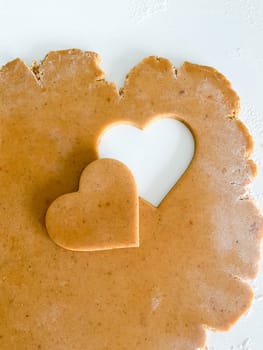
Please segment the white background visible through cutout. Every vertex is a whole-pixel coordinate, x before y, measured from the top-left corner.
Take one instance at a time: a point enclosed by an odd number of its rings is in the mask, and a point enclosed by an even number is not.
[[[139,196],[146,200],[154,206],[158,207],[164,198],[181,177],[188,167],[193,157],[195,148],[194,139],[189,129],[181,122],[175,119],[169,118],[160,118],[152,121],[142,130],[128,124],[123,124],[115,125],[106,130],[102,135],[99,144],[98,150],[100,158],[111,158],[116,159],[126,164],[133,174],[137,184]]]
[[[43,1],[23,0],[0,0],[0,65],[18,56],[30,64],[33,59],[41,60],[48,51],[75,47],[98,52],[102,58],[102,67],[106,73],[106,78],[116,82],[121,86],[128,71],[144,57],[150,55],[157,55],[167,57],[177,66],[185,60],[196,63],[213,66],[228,77],[241,98],[241,117],[250,129],[255,139],[255,150],[253,158],[257,161],[259,174],[252,187],[254,194],[263,210],[263,105],[262,92],[263,70],[263,0],[257,0],[97,0],[47,0]],[[209,332],[208,341],[208,350],[261,350],[263,346],[263,261],[260,274],[254,285],[256,299],[252,310],[227,333],[217,333]]]

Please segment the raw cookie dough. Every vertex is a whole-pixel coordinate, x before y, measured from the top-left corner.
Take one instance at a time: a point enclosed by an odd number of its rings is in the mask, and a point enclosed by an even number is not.
[[[0,349],[40,350],[193,350],[205,344],[205,327],[226,331],[251,305],[253,294],[251,288],[244,280],[254,278],[258,269],[262,228],[262,219],[253,201],[246,196],[246,185],[251,182],[255,174],[255,166],[249,159],[252,147],[252,140],[243,124],[237,120],[239,100],[226,78],[214,69],[185,62],[177,71],[167,59],[155,57],[144,58],[129,74],[120,93],[114,84],[106,81],[98,65],[98,54],[76,50],[50,52],[39,66],[34,66],[33,72],[19,59],[10,62],[0,70],[0,138],[1,142],[0,163],[0,262],[1,266],[0,287]],[[77,191],[81,171],[97,157],[97,140],[105,128],[114,123],[123,121],[142,127],[152,118],[163,115],[178,118],[189,126],[196,140],[196,152],[190,167],[157,209],[140,199],[140,247],[135,249],[120,249],[96,252],[72,252],[58,247],[49,237],[45,229],[44,220],[48,206],[60,195]]]
[[[79,251],[88,251],[135,247],[139,247],[138,216],[138,197],[136,183],[130,171],[125,165],[118,161],[109,159],[101,159],[93,162],[85,168],[80,178],[79,191],[61,196],[54,201],[48,209],[46,216],[46,227],[49,234],[55,243],[67,249]]]

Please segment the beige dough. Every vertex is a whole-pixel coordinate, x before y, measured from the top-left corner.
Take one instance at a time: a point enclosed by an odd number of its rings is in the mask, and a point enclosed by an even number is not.
[[[258,269],[262,223],[262,219],[253,201],[247,197],[245,186],[251,182],[255,174],[255,165],[249,159],[252,147],[252,140],[243,124],[237,120],[239,100],[226,78],[211,68],[185,62],[176,72],[168,59],[153,57],[146,58],[130,72],[120,93],[115,85],[104,80],[104,75],[98,66],[98,56],[94,53],[71,50],[49,53],[39,67],[35,65],[32,72],[20,59],[8,63],[0,72],[0,267],[0,349],[42,350],[192,350],[205,345],[205,327],[226,331],[251,305],[253,292],[245,280],[254,278]],[[141,128],[154,117],[168,116],[177,118],[187,124],[195,137],[196,151],[191,165],[176,185],[169,193],[157,209],[140,199],[139,217],[140,223],[140,248],[120,249],[96,252],[73,252],[57,246],[49,237],[45,228],[44,218],[49,205],[58,197],[66,193],[77,191],[81,172],[91,162],[97,158],[97,142],[104,129],[115,122],[129,122]]]
[[[48,209],[46,217],[46,228],[52,240],[60,246],[64,248],[76,251],[90,251],[134,247],[139,247],[138,216],[138,195],[135,181],[129,169],[123,164],[115,160],[105,159],[101,159],[93,162],[85,168],[80,178],[79,191],[61,196],[54,201]]]

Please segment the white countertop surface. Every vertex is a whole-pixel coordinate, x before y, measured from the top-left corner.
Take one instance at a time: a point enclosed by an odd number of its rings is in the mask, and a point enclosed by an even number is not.
[[[241,117],[246,123],[255,139],[255,150],[253,158],[258,163],[258,176],[251,188],[261,208],[263,208],[263,90],[262,86],[263,76],[263,1],[259,0],[98,0],[55,0],[36,1],[30,0],[0,0],[0,66],[15,57],[20,57],[30,64],[33,59],[41,60],[48,51],[74,47],[97,52],[102,56],[102,67],[106,72],[106,78],[115,81],[121,87],[127,72],[145,56],[156,55],[167,57],[177,66],[186,60],[195,63],[213,66],[228,77],[241,98]],[[261,271],[254,285],[256,298],[252,310],[226,334],[208,332],[208,350],[263,350],[263,265],[261,261]]]

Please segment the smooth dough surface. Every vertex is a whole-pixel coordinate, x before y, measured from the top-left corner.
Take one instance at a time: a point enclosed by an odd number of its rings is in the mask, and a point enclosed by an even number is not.
[[[0,310],[0,349],[45,350],[193,350],[204,345],[206,327],[225,331],[249,308],[253,296],[251,288],[244,280],[254,278],[258,268],[262,219],[253,201],[247,197],[245,187],[255,176],[255,166],[249,159],[253,142],[243,124],[237,120],[239,99],[227,80],[214,69],[185,62],[176,72],[168,60],[156,57],[146,58],[129,73],[123,88],[119,93],[114,84],[104,80],[104,75],[98,66],[98,54],[74,50],[49,53],[39,67],[34,64],[33,71],[18,59],[7,64],[0,72]],[[142,127],[153,118],[164,115],[178,118],[190,128],[196,140],[196,152],[190,167],[157,209],[140,200],[140,248],[86,253],[67,251],[54,244],[45,231],[44,219],[48,207],[59,195],[77,191],[81,171],[97,157],[97,142],[104,129],[113,123],[124,121]]]

